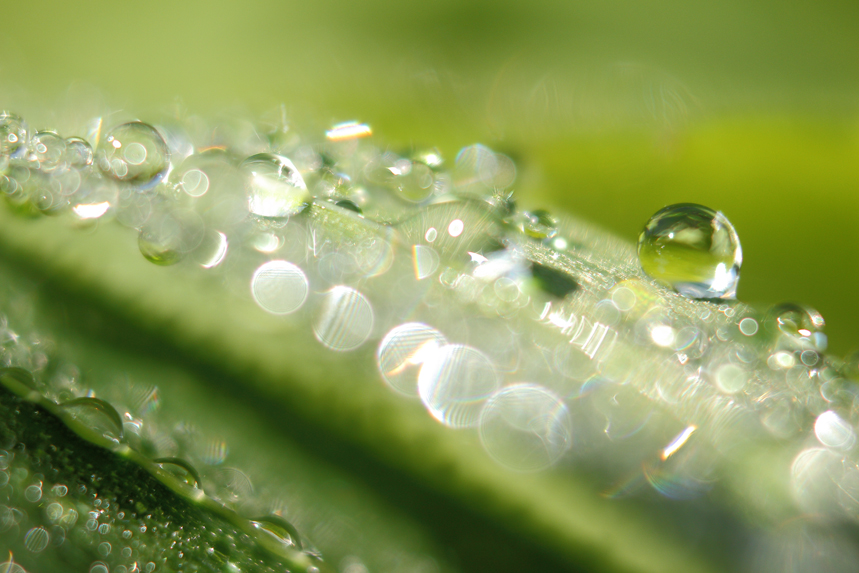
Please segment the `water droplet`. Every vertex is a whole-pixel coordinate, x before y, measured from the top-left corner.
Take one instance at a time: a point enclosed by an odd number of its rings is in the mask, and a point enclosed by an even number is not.
[[[374,323],[374,313],[371,305],[364,295],[353,289],[342,285],[334,287],[325,294],[321,307],[313,326],[313,330],[316,337],[322,344],[335,351],[348,351],[356,349],[368,339],[372,331]]]
[[[431,414],[442,423],[453,428],[463,428],[477,425],[480,412],[486,400],[497,389],[499,384],[495,368],[489,359],[481,352],[471,347],[460,345],[446,345],[430,355],[424,362],[418,378],[418,390],[420,398]]]
[[[207,230],[201,244],[194,253],[195,258],[203,269],[210,269],[218,266],[223,262],[227,254],[229,246],[227,235],[219,231],[213,230]]]
[[[65,140],[65,161],[72,167],[79,169],[92,165],[94,157],[93,149],[87,141],[78,137],[70,137]]]
[[[28,147],[28,130],[27,125],[21,117],[13,113],[6,111],[0,111],[0,159],[14,159],[22,157],[26,154]]]
[[[92,397],[82,397],[60,404],[63,410],[76,421],[85,425],[95,432],[112,441],[119,442],[123,437],[123,426],[121,418],[116,410],[107,402],[101,399]]]
[[[550,239],[557,234],[557,222],[546,210],[535,210],[530,212],[526,211],[520,212],[509,219],[514,227],[518,228],[521,232],[530,237],[541,240]]]
[[[290,160],[283,156],[271,154],[257,154],[245,159],[241,166],[248,176],[248,185],[247,190],[249,211],[255,215],[268,218],[278,218],[289,217],[301,212],[310,204],[311,196],[301,175]]]
[[[662,209],[651,218],[639,237],[638,250],[639,260],[644,271],[653,278],[667,284],[685,296],[692,298],[715,299],[735,299],[742,258],[742,253],[739,239],[732,225],[722,213],[697,204],[677,204]]]
[[[50,540],[50,534],[42,527],[34,527],[27,532],[24,539],[25,547],[31,552],[38,553],[44,550],[47,546]]]
[[[261,308],[273,314],[283,315],[292,313],[301,308],[307,298],[309,286],[307,277],[299,267],[289,262],[281,260],[274,260],[263,264],[255,272],[251,281],[251,289],[254,299]]]
[[[111,130],[99,144],[96,153],[96,163],[103,172],[116,180],[129,183],[139,189],[150,189],[162,180],[168,171],[170,155],[167,145],[157,130],[150,125],[142,122],[131,122],[117,126]]]
[[[185,484],[195,488],[199,488],[201,483],[199,474],[193,466],[180,458],[159,458],[152,461],[160,466],[159,467]]]
[[[35,134],[30,141],[31,159],[37,164],[37,168],[44,172],[50,172],[63,167],[66,153],[66,141],[56,133],[51,131],[42,131]]]
[[[110,573],[109,568],[105,563],[96,561],[97,562],[93,562],[89,570],[89,573]]]
[[[561,400],[550,391],[536,384],[516,384],[502,389],[492,395],[481,412],[479,426],[481,440],[488,453],[498,462],[512,470],[530,472],[542,470],[554,464],[570,446],[572,441],[572,424],[566,407]]]
[[[205,235],[205,225],[200,216],[193,211],[185,209],[177,209],[172,211],[156,213],[151,216],[141,228],[138,237],[138,244],[141,254],[148,260],[160,266],[167,266],[177,263],[187,254],[195,250],[202,242]]]
[[[821,352],[827,348],[827,337],[823,332],[825,322],[821,314],[811,307],[794,303],[785,303],[774,306],[768,313],[767,323],[771,330],[775,330],[779,334],[783,336],[782,341],[791,342],[800,348],[808,348]]]
[[[294,526],[283,518],[275,515],[265,517],[255,518],[250,521],[253,527],[265,535],[259,539],[267,546],[276,548],[295,547],[300,550],[302,549],[302,543],[298,532]]]
[[[855,440],[855,434],[851,426],[834,411],[829,410],[819,415],[816,420],[814,426],[814,432],[819,442],[823,445],[832,448],[842,450],[848,450],[853,447]]]
[[[385,382],[396,391],[407,396],[418,397],[417,383],[421,367],[438,348],[447,344],[445,337],[437,330],[427,325],[420,323],[405,323],[394,328],[388,332],[381,342],[377,354],[377,364]]]

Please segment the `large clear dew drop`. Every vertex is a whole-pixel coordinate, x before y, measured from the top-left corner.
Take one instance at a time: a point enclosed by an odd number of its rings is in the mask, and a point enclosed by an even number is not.
[[[251,213],[260,217],[271,218],[283,218],[295,215],[306,209],[310,202],[311,197],[304,180],[294,164],[285,156],[263,153],[251,156],[243,161],[242,168],[248,178],[247,186],[248,208]]]
[[[669,285],[681,294],[690,298],[707,299],[735,299],[742,258],[742,252],[738,235],[730,222],[722,213],[698,204],[675,204],[660,210],[647,223],[639,238],[638,247],[639,260],[644,271],[653,278]]]
[[[142,122],[131,122],[117,126],[108,133],[97,147],[95,162],[104,173],[116,180],[128,183],[141,190],[152,188],[164,178],[170,168],[170,154],[166,143],[157,130],[150,125]]]

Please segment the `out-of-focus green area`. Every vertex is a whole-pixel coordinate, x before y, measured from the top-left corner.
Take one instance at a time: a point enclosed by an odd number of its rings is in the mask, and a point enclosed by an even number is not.
[[[550,205],[579,214],[633,240],[650,214],[670,202],[699,202],[724,211],[737,227],[746,253],[739,297],[758,304],[793,299],[813,305],[826,316],[832,349],[841,354],[859,346],[859,307],[854,292],[859,272],[859,4],[845,0],[796,2],[720,0],[691,3],[675,0],[656,3],[483,0],[414,3],[333,1],[212,3],[200,1],[160,2],[21,2],[4,4],[0,51],[0,107],[14,107],[38,128],[52,126],[52,113],[86,108],[99,92],[110,105],[143,118],[163,111],[179,100],[188,111],[214,117],[239,108],[256,115],[283,103],[295,117],[313,116],[324,122],[356,118],[370,123],[381,137],[395,145],[438,145],[451,160],[459,147],[479,140],[511,155],[520,164],[519,201],[526,206]]]

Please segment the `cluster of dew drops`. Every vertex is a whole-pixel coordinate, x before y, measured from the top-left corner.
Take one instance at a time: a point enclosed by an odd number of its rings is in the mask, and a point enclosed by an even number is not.
[[[810,512],[859,514],[859,471],[854,448],[859,412],[856,365],[827,356],[823,317],[808,306],[788,303],[761,313],[735,300],[742,259],[739,237],[728,219],[718,211],[694,204],[671,205],[655,214],[642,230],[634,265],[615,264],[627,247],[604,253],[545,211],[517,211],[511,194],[517,170],[510,158],[479,144],[466,147],[449,164],[435,148],[394,153],[369,143],[370,127],[356,122],[340,124],[315,138],[297,133],[286,123],[248,128],[129,122],[98,133],[96,142],[43,130],[32,134],[22,118],[4,111],[0,116],[0,189],[12,207],[26,214],[67,215],[84,224],[113,219],[137,232],[141,255],[157,265],[194,266],[219,275],[234,292],[284,320],[307,315],[316,339],[330,350],[350,353],[377,339],[376,365],[385,383],[401,395],[419,398],[433,418],[451,428],[477,428],[486,451],[498,462],[516,471],[535,471],[584,455],[605,455],[604,441],[664,440],[640,472],[624,479],[629,467],[643,467],[640,459],[603,470],[619,480],[611,495],[630,491],[639,481],[672,498],[704,493],[715,478],[713,456],[750,427],[770,439],[808,442],[788,470],[800,506]]]

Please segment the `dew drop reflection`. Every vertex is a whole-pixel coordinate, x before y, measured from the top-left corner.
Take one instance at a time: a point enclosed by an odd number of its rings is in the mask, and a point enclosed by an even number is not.
[[[471,347],[460,345],[448,345],[442,347],[424,362],[418,378],[418,390],[420,398],[431,414],[442,423],[453,428],[465,428],[477,425],[480,412],[486,400],[498,387],[499,383],[495,369],[490,360],[481,352]]]
[[[319,312],[313,325],[313,330],[316,337],[324,346],[336,351],[351,351],[361,346],[369,337],[372,331],[374,323],[374,313],[371,305],[361,292],[346,286],[338,285],[326,292]]]
[[[420,323],[408,323],[397,326],[387,333],[380,344],[377,354],[377,364],[385,382],[396,391],[407,396],[418,397],[418,378],[421,366],[441,347],[447,344],[445,337],[437,330],[427,325]]]
[[[305,303],[308,293],[308,280],[303,271],[297,266],[289,262],[281,260],[274,260],[263,264],[255,272],[251,281],[251,289],[254,299],[261,308],[273,314],[284,315],[297,311]]]
[[[490,397],[480,415],[479,428],[481,440],[488,453],[501,464],[516,471],[530,472],[542,470],[554,464],[569,448],[572,442],[572,425],[567,408],[560,399],[550,391],[536,384],[516,384],[499,390]]]

